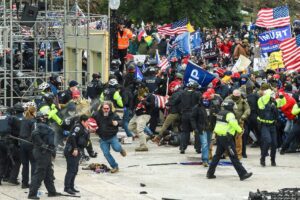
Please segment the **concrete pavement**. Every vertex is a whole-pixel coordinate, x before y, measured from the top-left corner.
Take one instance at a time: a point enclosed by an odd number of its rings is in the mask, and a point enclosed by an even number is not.
[[[200,165],[181,165],[180,162],[187,162],[200,161],[200,155],[196,154],[192,146],[189,147],[185,154],[179,154],[178,148],[161,146],[159,147],[149,141],[150,152],[134,153],[134,148],[138,145],[136,140],[133,144],[123,145],[127,152],[127,157],[123,158],[119,153],[111,152],[119,164],[120,172],[115,174],[106,173],[102,174],[97,174],[91,171],[80,170],[75,182],[77,187],[80,191],[81,199],[92,200],[104,199],[109,200],[155,200],[164,199],[199,200],[199,199],[212,200],[218,199],[231,200],[240,200],[248,198],[249,191],[263,190],[276,191],[279,189],[289,187],[299,187],[300,183],[299,166],[300,168],[300,153],[281,155],[277,154],[277,167],[271,167],[269,158],[266,160],[268,165],[264,168],[259,165],[259,149],[248,148],[248,158],[241,161],[247,170],[255,174],[249,179],[241,182],[232,166],[218,166],[216,173],[217,178],[213,180],[209,180],[205,177],[207,169]],[[0,188],[0,200],[21,199],[27,199],[28,189],[23,189],[19,186],[10,186],[5,182]],[[66,165],[65,160],[62,156],[58,156],[54,164],[55,176],[56,177],[55,184],[58,192],[63,192],[63,183],[66,170]],[[108,164],[103,156],[98,144],[97,137],[93,138],[94,147],[98,153],[98,158],[91,159],[89,163],[94,162]],[[41,188],[41,199],[80,199],[78,198],[65,197],[47,198],[46,189],[43,185]],[[162,162],[169,165],[146,166],[150,164],[161,164]],[[141,183],[147,186],[141,187]],[[141,191],[148,194],[140,194]]]

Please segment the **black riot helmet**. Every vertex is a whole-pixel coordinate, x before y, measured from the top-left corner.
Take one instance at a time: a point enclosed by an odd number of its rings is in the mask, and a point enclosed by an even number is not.
[[[24,112],[24,110],[23,106],[21,102],[16,103],[13,107],[13,108],[16,113],[20,113]]]
[[[49,78],[50,82],[55,85],[57,86],[62,83],[61,76],[57,73],[51,73],[50,77]]]
[[[40,123],[43,122],[47,122],[47,120],[48,116],[44,113],[40,111],[39,110],[36,114],[35,119],[38,120],[36,121]]]
[[[44,100],[48,105],[53,104],[54,100],[54,95],[51,93],[47,93],[43,95],[43,98]]]
[[[234,101],[230,99],[227,99],[223,101],[221,106],[225,109],[225,110],[233,112],[234,105],[235,105]]]

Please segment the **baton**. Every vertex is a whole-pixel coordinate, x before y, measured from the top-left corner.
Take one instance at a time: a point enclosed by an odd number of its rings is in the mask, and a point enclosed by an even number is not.
[[[28,144],[35,145],[33,143],[24,139],[20,138],[10,135],[9,136],[10,138],[23,142]],[[47,150],[52,152],[55,150],[46,147],[40,146],[39,147]]]

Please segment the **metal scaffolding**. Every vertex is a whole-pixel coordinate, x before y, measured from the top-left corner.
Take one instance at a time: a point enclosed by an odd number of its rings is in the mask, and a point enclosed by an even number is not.
[[[90,60],[89,49],[90,29],[102,29],[107,30],[108,17],[104,15],[90,14],[90,0],[86,0],[87,6],[86,13],[79,8],[77,0],[70,0],[56,1],[54,6],[53,0],[37,1],[33,2],[28,0],[2,0],[0,8],[0,60],[0,105],[11,106],[18,101],[28,101],[34,98],[37,93],[37,84],[48,80],[48,76],[54,71],[54,60],[50,58],[62,52],[65,53],[66,39],[72,37],[85,36],[87,41],[87,47],[86,52],[82,56],[86,58],[86,64],[88,67]],[[80,73],[85,74],[82,87],[84,87],[88,80],[87,76],[88,72],[86,68],[79,72],[78,66],[82,64],[82,60],[78,59],[78,56],[75,57],[75,72],[70,72],[66,71],[66,61],[65,56],[61,56],[62,64],[62,69],[58,71],[64,78],[67,73]],[[26,4],[39,8],[36,20],[32,21],[26,21],[22,20],[23,11]],[[39,63],[41,50],[45,56],[45,68],[40,68]],[[72,31],[67,33],[66,26],[72,26]],[[24,26],[29,23],[35,23],[32,27]],[[78,54],[77,48],[80,48],[76,42],[75,53]]]

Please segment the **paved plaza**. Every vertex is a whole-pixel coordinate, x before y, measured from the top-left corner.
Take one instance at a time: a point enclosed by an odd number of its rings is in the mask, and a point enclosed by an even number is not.
[[[103,174],[97,174],[91,171],[86,171],[80,170],[75,182],[77,187],[80,191],[81,198],[62,197],[58,198],[48,198],[44,186],[41,187],[41,199],[53,199],[116,200],[160,200],[164,199],[197,200],[203,199],[206,200],[242,200],[248,198],[249,191],[263,190],[276,191],[279,189],[289,187],[299,187],[300,183],[299,166],[300,168],[300,154],[296,153],[277,156],[277,167],[271,167],[269,159],[267,159],[267,167],[263,168],[259,165],[259,149],[248,148],[248,158],[241,160],[246,169],[254,173],[253,177],[242,182],[240,180],[232,166],[218,166],[216,173],[217,179],[209,180],[205,177],[207,169],[200,165],[183,165],[179,163],[195,162],[196,163],[200,161],[200,155],[196,154],[192,146],[189,147],[185,154],[179,154],[178,148],[162,146],[158,147],[151,142],[149,144],[150,152],[137,153],[133,151],[137,144],[137,140],[131,144],[123,145],[128,154],[124,159],[120,154],[113,152],[113,155],[119,163],[120,168],[120,172],[116,174],[105,173]],[[27,199],[28,190],[20,187],[12,186],[5,183],[0,187],[0,200],[21,199]],[[54,165],[56,179],[55,184],[58,192],[63,192],[63,183],[66,170],[66,160],[59,154]],[[93,138],[94,147],[99,154],[97,158],[91,159],[89,163],[95,162],[107,164],[98,145],[97,138]],[[163,164],[167,165],[160,165],[148,166],[154,164]]]

